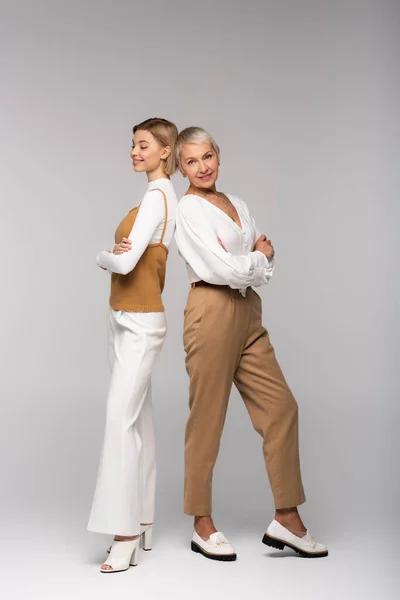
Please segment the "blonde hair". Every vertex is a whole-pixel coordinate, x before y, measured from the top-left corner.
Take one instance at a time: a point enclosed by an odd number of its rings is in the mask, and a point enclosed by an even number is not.
[[[175,173],[177,166],[175,156],[175,145],[178,135],[178,130],[175,124],[165,119],[155,117],[146,120],[133,127],[133,134],[139,130],[145,130],[151,133],[163,147],[170,146],[171,151],[167,158],[164,161],[164,170],[167,175],[171,175]]]
[[[180,165],[181,152],[183,145],[189,143],[193,143],[198,144],[204,142],[209,143],[213,148],[218,156],[220,152],[219,147],[216,142],[212,135],[207,132],[202,128],[193,126],[184,129],[180,132],[177,138],[175,145],[175,152],[176,164],[178,168]]]

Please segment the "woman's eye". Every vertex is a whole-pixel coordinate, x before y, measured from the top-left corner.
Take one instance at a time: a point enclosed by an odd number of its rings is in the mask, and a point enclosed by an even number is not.
[[[205,158],[208,159],[212,157],[212,154],[207,154]]]
[[[135,146],[133,145],[131,145],[131,149],[133,150]]]
[[[190,165],[192,165],[194,161],[193,160],[189,160],[187,164]]]

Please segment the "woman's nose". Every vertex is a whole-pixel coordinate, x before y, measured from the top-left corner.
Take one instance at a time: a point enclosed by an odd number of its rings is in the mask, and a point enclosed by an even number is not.
[[[199,169],[200,173],[206,173],[207,171],[207,167],[205,163],[201,161],[199,163]]]

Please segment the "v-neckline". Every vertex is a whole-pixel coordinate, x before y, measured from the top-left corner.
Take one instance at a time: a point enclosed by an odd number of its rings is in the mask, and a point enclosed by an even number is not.
[[[242,234],[244,230],[243,225],[243,224],[239,211],[235,203],[229,194],[225,194],[231,202],[233,205],[237,213],[240,222],[240,226],[223,210],[205,198],[199,195],[195,194],[190,194],[201,199],[220,213],[222,213],[230,222],[234,224],[234,225]]]

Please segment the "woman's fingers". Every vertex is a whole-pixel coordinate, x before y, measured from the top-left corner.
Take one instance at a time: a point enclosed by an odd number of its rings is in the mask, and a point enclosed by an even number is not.
[[[113,253],[118,255],[128,251],[132,249],[132,244],[131,240],[123,237],[120,243],[115,245],[113,249]]]

